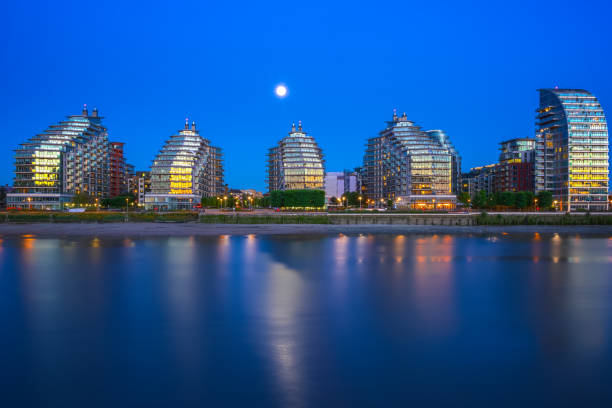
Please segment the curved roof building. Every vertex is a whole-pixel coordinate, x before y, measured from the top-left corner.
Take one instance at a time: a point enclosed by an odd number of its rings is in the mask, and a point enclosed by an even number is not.
[[[609,162],[608,130],[606,119],[600,103],[590,92],[578,89],[555,89],[540,89],[540,103],[537,112],[535,187],[536,191],[551,191],[557,208],[565,211],[586,210],[608,210]]]
[[[324,161],[323,154],[313,137],[304,132],[300,120],[297,130],[294,124],[290,133],[274,147],[269,149],[268,157],[267,182],[269,191],[303,189],[324,189]]]
[[[191,209],[200,202],[202,197],[211,197],[222,193],[223,181],[222,153],[220,148],[212,146],[208,140],[200,136],[193,121],[190,128],[187,121],[184,128],[168,139],[156,157],[151,168],[150,192],[145,194],[145,206],[149,209],[169,210],[184,209]]]
[[[83,193],[98,198],[107,198],[109,189],[109,153],[108,134],[96,109],[90,115],[85,104],[80,115],[69,116],[58,124],[52,125],[42,133],[32,137],[26,142],[20,144],[16,151],[15,162],[14,192],[7,196],[9,207],[49,209],[62,209],[65,203],[70,202],[74,194]]]
[[[364,160],[364,177],[365,193],[368,199],[378,202],[392,200],[396,205],[420,209],[446,209],[454,207],[456,200],[455,193],[459,182],[460,162],[459,155],[444,132],[439,130],[425,132],[413,122],[408,120],[405,113],[399,118],[394,110],[393,120],[387,123],[387,127],[378,136],[368,140]]]

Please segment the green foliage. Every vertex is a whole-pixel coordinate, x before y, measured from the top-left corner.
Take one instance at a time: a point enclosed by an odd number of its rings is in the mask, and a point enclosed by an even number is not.
[[[6,189],[4,186],[0,186],[0,209],[2,209],[6,208],[6,196],[7,194]]]
[[[80,205],[91,204],[95,202],[95,199],[88,194],[86,193],[78,193],[74,195],[72,199],[72,203],[76,205]]]
[[[359,198],[361,196],[359,192],[347,192],[349,193],[345,193],[341,196],[345,199],[343,199],[341,204],[345,204],[349,206],[358,206],[360,205]]]
[[[131,194],[125,194],[127,195],[122,195],[114,197],[115,198],[102,199],[100,203],[102,207],[107,208],[126,208],[126,204],[132,207],[136,200],[135,196]]]
[[[549,209],[553,204],[553,197],[551,192],[549,191],[542,191],[537,194],[536,198],[537,198],[538,202],[537,206],[540,208],[545,209]]]
[[[471,198],[468,192],[463,192],[458,195],[457,196],[457,200],[466,206],[467,206],[470,204]]]
[[[499,194],[499,199],[500,197],[499,204],[509,207],[513,207],[517,204],[517,199],[520,194],[516,194],[512,192],[508,191]]]
[[[283,190],[285,191],[278,190],[270,192],[270,202],[273,207],[288,208],[322,207],[325,205],[325,192],[322,190],[316,190],[304,189],[302,190]]]
[[[476,208],[487,208],[488,200],[487,194],[484,190],[480,190],[475,196],[473,200],[473,206]]]

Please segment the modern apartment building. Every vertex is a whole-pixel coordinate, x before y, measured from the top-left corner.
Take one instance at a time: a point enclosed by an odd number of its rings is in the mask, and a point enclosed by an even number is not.
[[[453,209],[456,204],[456,192],[459,188],[460,158],[443,131],[424,131],[413,122],[409,121],[405,113],[400,118],[394,109],[393,119],[387,123],[387,127],[376,136],[367,141],[363,170],[363,181],[367,198],[376,202],[387,202],[391,200],[395,206],[416,209]]]
[[[499,192],[510,191],[534,191],[535,145],[535,139],[531,138],[517,138],[506,141],[500,143],[500,154],[499,161],[494,170],[494,182],[493,191]]]
[[[291,131],[286,137],[279,141],[277,146],[270,148],[268,153],[267,178],[268,191],[303,189],[324,189],[324,180],[325,168],[323,154],[313,137],[304,132],[300,121],[297,130],[294,123]]]
[[[540,102],[537,110],[536,127],[535,191],[552,191],[555,206],[562,211],[574,211],[578,210],[599,211],[608,209],[609,161],[608,129],[604,112],[598,100],[589,91],[577,89],[540,89]]]
[[[140,206],[140,204],[144,205],[145,201],[145,195],[150,192],[151,184],[151,171],[137,171],[129,177],[128,182],[129,192],[136,197],[136,201]]]
[[[107,198],[109,194],[109,152],[108,133],[96,108],[89,114],[86,104],[80,115],[69,116],[63,121],[50,127],[41,133],[20,144],[15,153],[15,168],[14,191],[7,195],[7,206],[26,209],[62,209],[66,203],[70,202],[75,194],[82,193],[98,199]]]
[[[126,162],[124,155],[124,143],[120,142],[110,142],[109,147],[110,165],[109,174],[110,178],[109,189],[109,197],[115,197],[127,192],[128,186],[128,165]]]
[[[479,191],[484,191],[488,194],[495,192],[495,171],[498,164],[490,164],[488,165],[471,168],[469,172],[462,175],[462,192],[468,192],[471,197],[474,197]]]
[[[202,197],[211,197],[220,194],[223,190],[223,182],[224,178],[222,152],[220,148],[212,146],[209,140],[201,137],[193,121],[191,126],[186,122],[184,128],[167,140],[155,159],[151,168],[151,192],[145,194],[145,205],[147,209],[164,210],[193,209],[200,202]]]

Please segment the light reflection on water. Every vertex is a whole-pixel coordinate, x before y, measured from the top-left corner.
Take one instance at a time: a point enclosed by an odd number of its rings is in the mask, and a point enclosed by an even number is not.
[[[552,402],[567,403],[576,400],[599,403],[612,399],[612,392],[596,387],[612,374],[612,239],[536,234],[523,238],[505,234],[493,236],[413,235],[262,236],[174,237],[163,239],[53,239],[28,236],[0,239],[0,355],[3,368],[0,380],[3,394],[21,402],[68,406],[67,401],[83,404],[94,391],[104,389],[100,405],[170,405],[203,400],[213,405],[248,404],[293,406],[308,405],[376,405],[385,396],[386,405],[433,404],[461,399],[466,404],[478,404],[489,398],[519,403],[539,392],[547,395]],[[151,394],[151,384],[163,384]],[[37,384],[36,394],[29,391],[32,384]]]

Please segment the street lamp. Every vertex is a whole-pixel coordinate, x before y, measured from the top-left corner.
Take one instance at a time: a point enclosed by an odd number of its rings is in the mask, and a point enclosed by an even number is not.
[[[359,196],[358,198],[360,206],[360,211],[362,207],[362,196]]]
[[[347,200],[345,196],[342,196],[341,198],[344,204],[345,208],[347,207]]]
[[[229,197],[225,196],[224,197],[224,203],[223,208],[225,208],[227,203],[227,198]]]
[[[126,203],[126,217],[129,211],[128,202],[128,198],[125,199]]]
[[[29,210],[31,210],[31,197],[28,197],[27,199],[29,207]]]

